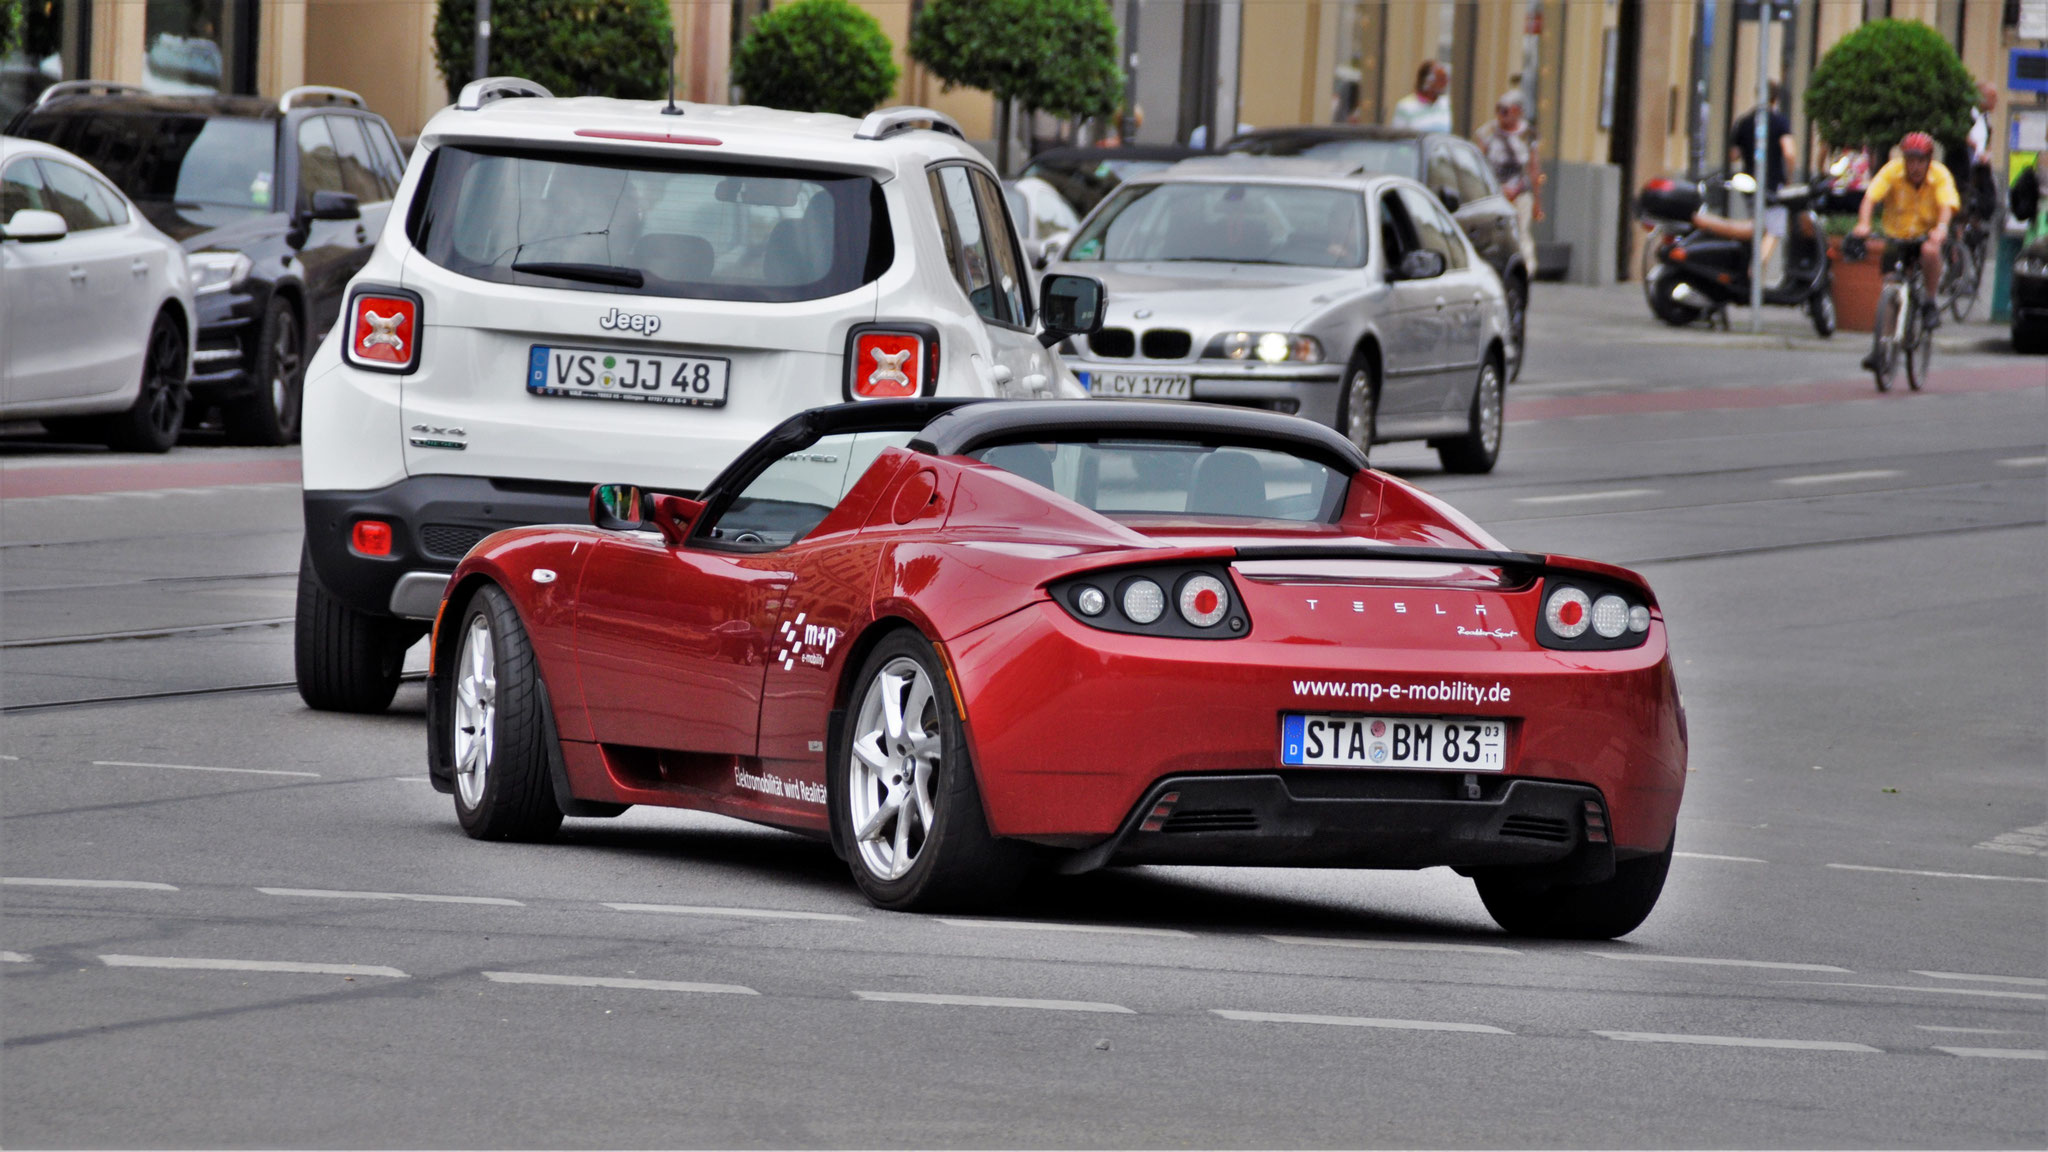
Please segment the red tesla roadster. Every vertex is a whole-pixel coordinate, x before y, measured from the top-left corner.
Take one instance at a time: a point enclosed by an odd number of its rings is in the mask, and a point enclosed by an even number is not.
[[[704,809],[828,839],[871,902],[900,910],[998,901],[1032,866],[1074,871],[1134,863],[1455,869],[1472,878],[1494,919],[1516,934],[1603,938],[1630,932],[1652,911],[1666,877],[1686,769],[1686,728],[1657,601],[1640,575],[1593,561],[1509,551],[1449,505],[1370,467],[1358,447],[1317,424],[1268,412],[1190,404],[898,400],[810,410],[776,427],[694,499],[605,484],[592,491],[592,523],[504,530],[480,542],[455,572],[435,628],[429,694],[430,772],[472,837],[544,839],[568,816],[613,816],[633,803]]]

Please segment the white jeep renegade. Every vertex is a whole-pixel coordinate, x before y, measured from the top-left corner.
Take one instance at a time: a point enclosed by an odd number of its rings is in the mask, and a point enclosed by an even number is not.
[[[768,427],[807,407],[887,396],[966,395],[1024,398],[1085,395],[1049,345],[1100,325],[1102,286],[1086,277],[1047,278],[1042,323],[997,175],[944,115],[922,108],[888,108],[862,120],[764,109],[589,98],[557,99],[524,79],[477,80],[425,127],[372,258],[350,284],[343,317],[310,365],[305,386],[303,469],[306,528],[295,633],[298,690],[313,708],[376,712],[392,700],[405,651],[428,627],[454,565],[484,535],[507,526],[583,520],[594,483],[694,494]]]

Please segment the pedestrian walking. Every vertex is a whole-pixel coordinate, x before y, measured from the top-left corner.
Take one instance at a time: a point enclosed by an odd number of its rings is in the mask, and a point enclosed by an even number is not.
[[[1424,60],[1418,69],[1415,90],[1396,101],[1389,125],[1421,131],[1452,132],[1453,128],[1451,104],[1447,92],[1450,77],[1449,68],[1436,60]]]
[[[1736,120],[1729,138],[1730,166],[1757,179],[1757,190],[1751,197],[1751,216],[1761,234],[1762,259],[1767,265],[1786,231],[1789,216],[1782,204],[1772,205],[1767,201],[1782,188],[1789,172],[1796,166],[1796,155],[1789,120],[1782,110],[1783,96],[1782,85],[1775,81],[1768,84],[1766,171],[1760,175],[1752,172],[1758,109],[1751,109]]]
[[[1519,221],[1519,240],[1525,266],[1533,277],[1537,268],[1533,224],[1544,217],[1540,202],[1540,192],[1543,179],[1533,128],[1525,119],[1525,98],[1519,88],[1511,88],[1496,101],[1496,119],[1479,127],[1473,138],[1482,150],[1504,195],[1514,207]]]

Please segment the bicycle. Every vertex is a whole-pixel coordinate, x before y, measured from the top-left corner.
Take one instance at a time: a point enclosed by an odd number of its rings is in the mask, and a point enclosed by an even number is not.
[[[1925,296],[1919,251],[1925,236],[1905,239],[1887,238],[1883,256],[1884,277],[1873,326],[1873,348],[1866,365],[1873,373],[1878,391],[1887,392],[1903,359],[1909,388],[1919,392],[1927,380],[1931,365],[1932,338],[1927,329],[1923,311]],[[1861,260],[1868,248],[1862,237],[1851,236],[1844,241],[1844,255],[1853,260]]]
[[[1973,308],[1980,288],[1983,271],[1988,258],[1991,237],[1995,231],[1994,221],[1987,221],[1971,214],[1953,221],[1943,249],[1943,276],[1937,294],[1938,304],[1958,322],[1965,321]]]

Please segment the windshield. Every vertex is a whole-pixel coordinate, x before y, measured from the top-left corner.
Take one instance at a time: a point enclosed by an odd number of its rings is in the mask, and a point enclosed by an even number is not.
[[[87,160],[132,199],[140,202],[159,201],[265,211],[273,210],[275,149],[275,130],[272,121],[241,117],[185,115],[127,115],[97,111],[92,115],[34,117],[23,129],[26,134],[71,151]]]
[[[894,257],[879,185],[865,176],[491,152],[450,146],[435,152],[424,213],[416,222],[414,243],[435,263],[464,275],[502,283],[685,298],[780,302],[814,299],[843,293],[876,279]]]
[[[1357,193],[1342,189],[1311,186],[1193,181],[1123,187],[1086,225],[1064,258],[1076,261],[1205,261],[1276,264],[1315,267],[1356,267],[1365,264],[1366,249],[1362,199]]]
[[[1231,145],[1228,151],[1256,155],[1305,157],[1346,163],[1367,172],[1396,175],[1419,180],[1421,176],[1419,141],[1411,139],[1385,140],[1358,138],[1324,138],[1279,135],[1255,137]]]
[[[1180,441],[1131,439],[1072,442],[1003,444],[972,451],[971,457],[1023,477],[1095,511],[1114,517],[1193,515],[1323,522],[1335,520],[1348,482],[1344,475],[1326,464],[1273,449]]]

